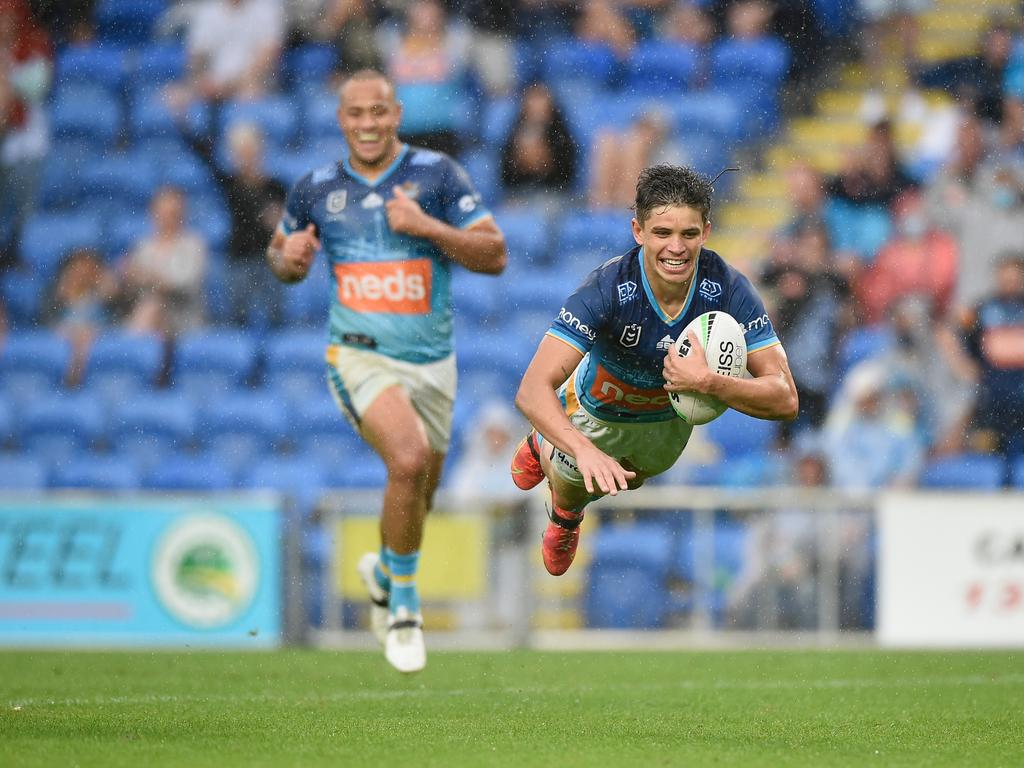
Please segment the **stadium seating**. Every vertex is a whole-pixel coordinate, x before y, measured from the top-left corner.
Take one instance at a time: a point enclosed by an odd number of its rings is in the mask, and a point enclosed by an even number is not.
[[[48,486],[48,472],[44,461],[24,456],[10,456],[0,455],[0,491],[42,491]]]
[[[322,460],[326,465],[339,466],[348,465],[365,450],[360,437],[346,419],[324,385],[320,391],[295,404],[292,413],[291,427],[293,431],[297,453]]]
[[[670,41],[643,41],[635,47],[627,63],[626,87],[631,93],[656,95],[662,97],[668,94],[678,94],[693,87],[700,73],[701,63],[701,53],[691,46]]]
[[[42,392],[55,392],[61,388],[70,363],[71,355],[71,345],[62,337],[52,332],[40,330],[26,330],[11,334],[0,346],[0,393],[12,404],[24,402],[37,396]]]
[[[200,447],[215,455],[231,472],[238,472],[262,456],[271,454],[291,436],[290,420],[286,402],[261,392],[243,390],[220,393],[213,399],[199,404],[200,415],[197,423],[196,438]]]
[[[226,137],[232,126],[238,123],[253,123],[259,127],[268,141],[280,145],[286,145],[296,137],[298,129],[298,110],[290,96],[279,95],[248,101],[239,101],[231,102],[225,106],[221,114],[220,135]]]
[[[94,341],[87,361],[84,382],[85,388],[106,403],[119,402],[134,394],[148,390],[155,386],[162,369],[164,360],[164,343],[157,335],[137,334],[121,331],[106,331]]]
[[[921,473],[920,484],[923,488],[933,489],[986,490],[996,490],[1002,486],[1005,475],[1005,463],[1001,457],[989,455],[968,453],[945,457],[930,461]]]
[[[587,626],[624,629],[649,629],[661,627],[664,623],[668,608],[665,580],[669,571],[672,545],[670,534],[666,526],[648,523],[629,526],[602,526],[592,538],[593,558],[590,564],[585,602]]]
[[[73,87],[83,84],[100,85],[115,98],[119,98],[126,82],[128,67],[127,56],[122,49],[109,45],[86,44],[68,46],[59,53],[56,62],[56,72],[58,80],[62,87],[67,86]]]
[[[895,342],[894,333],[888,325],[872,325],[860,326],[850,329],[840,343],[836,365],[837,381],[841,382],[846,373],[858,363],[886,353],[891,350]]]
[[[566,213],[555,235],[555,250],[554,259],[564,266],[566,265],[566,256],[570,254],[582,254],[593,269],[605,259],[619,255],[635,245],[631,233],[628,220],[618,211],[593,211],[583,210]]]
[[[318,330],[288,329],[271,333],[265,342],[264,357],[264,386],[282,394],[291,402],[296,404],[309,400],[327,396],[325,351],[327,339],[325,332]]]
[[[194,398],[216,398],[248,384],[255,373],[258,359],[256,338],[248,331],[231,329],[196,330],[183,335],[177,342],[172,377],[174,387]]]
[[[556,41],[551,41],[542,60],[541,73],[544,80],[557,90],[565,83],[583,84],[598,90],[609,87],[616,83],[621,74],[621,67],[612,49],[604,44],[585,42],[570,37]]]
[[[1024,456],[1020,456],[1013,460],[1011,464],[1011,482],[1013,487],[1017,489],[1024,489]]]
[[[69,460],[75,456],[89,453],[95,448],[101,445],[106,435],[106,412],[97,399],[86,394],[77,393],[72,395],[60,394],[38,399],[25,405],[17,418],[16,426],[18,443],[26,453],[49,462]]]
[[[286,457],[276,456],[262,458],[243,471],[240,485],[245,488],[271,490],[284,494],[295,504],[300,517],[307,517],[318,499],[327,487],[327,474],[322,463],[315,457],[308,455]]]
[[[131,491],[141,488],[141,473],[128,456],[101,456],[85,454],[76,456],[55,465],[50,478],[51,487],[55,488],[112,491]]]
[[[97,211],[63,213],[36,213],[27,221],[23,235],[22,256],[33,271],[48,281],[57,273],[61,263],[72,250],[80,248],[99,249],[103,242],[103,220]]]
[[[235,484],[234,475],[230,468],[223,464],[215,454],[183,454],[173,453],[165,456],[148,471],[144,478],[143,484],[147,489],[170,491],[217,491],[233,488]]]
[[[95,21],[98,35],[101,40],[127,45],[142,43],[150,39],[156,22],[167,8],[168,0],[101,0],[96,4]]]
[[[761,456],[772,450],[778,431],[778,422],[754,418],[729,408],[719,417],[704,427],[707,438],[718,446],[723,456],[734,458],[755,454]]]
[[[147,42],[137,50],[134,67],[130,73],[135,88],[142,86],[150,88],[178,80],[184,77],[187,67],[187,54],[183,45],[176,42]]]
[[[282,311],[285,322],[289,325],[321,328],[325,328],[329,310],[331,294],[330,280],[326,272],[327,268],[324,259],[316,259],[313,264],[306,279],[298,283],[285,287]]]
[[[59,139],[81,139],[88,142],[97,151],[107,150],[112,146],[120,133],[122,122],[122,108],[119,100],[101,88],[96,86],[88,88],[80,86],[75,88],[70,87],[58,93],[51,110],[51,119],[55,136]]]
[[[887,209],[881,206],[867,205],[858,205],[832,198],[825,202],[825,218],[833,246],[836,251],[850,251],[856,254],[865,265],[872,264],[879,250],[890,238],[892,231],[892,219]]]
[[[191,446],[196,424],[195,408],[191,400],[171,391],[141,393],[113,408],[109,423],[109,440],[114,451],[135,457],[143,467],[150,468],[174,454],[188,450]]]

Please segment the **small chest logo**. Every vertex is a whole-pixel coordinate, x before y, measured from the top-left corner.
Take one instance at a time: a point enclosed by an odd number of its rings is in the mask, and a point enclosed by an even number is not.
[[[333,214],[339,213],[345,208],[347,200],[347,191],[343,189],[330,192],[326,199],[326,209],[328,213]]]
[[[656,348],[658,350],[662,350],[666,351],[670,350],[673,344],[674,340],[670,335],[666,335],[657,343]]]
[[[701,282],[698,291],[700,295],[709,300],[717,300],[722,295],[722,287],[720,283],[704,278]]]
[[[364,209],[372,209],[382,207],[384,203],[383,197],[376,193],[371,193],[365,197],[361,203],[361,207]]]
[[[618,298],[620,305],[631,301],[636,296],[637,290],[636,282],[630,281],[617,285],[617,292]]]
[[[642,329],[641,325],[633,323],[624,327],[620,340],[622,346],[630,348],[638,345]]]
[[[458,207],[461,212],[466,213],[472,212],[476,207],[476,201],[472,195],[463,195],[458,202]]]

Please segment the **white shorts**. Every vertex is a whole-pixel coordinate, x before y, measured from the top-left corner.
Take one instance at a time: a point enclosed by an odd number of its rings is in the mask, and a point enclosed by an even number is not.
[[[326,354],[329,388],[340,410],[358,432],[363,415],[383,390],[395,385],[401,385],[408,394],[414,408],[424,423],[431,448],[440,453],[446,453],[450,440],[452,416],[457,377],[455,356],[451,355],[437,362],[417,364],[394,359],[369,350],[340,345],[329,345]]]
[[[581,406],[568,414],[571,424],[575,427],[601,450],[616,459],[644,479],[663,473],[673,466],[686,446],[692,431],[692,426],[680,419],[656,422],[636,422],[630,423],[608,422],[595,418]],[[554,470],[561,478],[578,487],[585,485],[574,458],[551,446],[538,435],[539,443],[551,450],[551,462]]]

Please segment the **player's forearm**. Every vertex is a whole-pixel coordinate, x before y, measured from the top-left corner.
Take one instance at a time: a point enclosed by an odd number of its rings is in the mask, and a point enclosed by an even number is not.
[[[545,385],[533,385],[525,379],[515,397],[515,404],[535,429],[549,442],[561,451],[575,458],[579,446],[588,439],[572,425],[565,413],[560,402],[553,389]]]
[[[733,409],[758,418],[773,420],[791,420],[796,418],[799,406],[797,391],[783,372],[768,374],[751,379],[735,378],[710,371],[699,391],[717,398]]]
[[[504,238],[501,232],[496,229],[482,228],[458,229],[436,219],[430,217],[424,237],[434,243],[452,260],[471,271],[499,275],[507,266],[507,255]]]
[[[279,281],[287,282],[288,272],[284,264],[284,258],[283,247],[273,240],[268,246],[265,253],[267,262],[272,272]]]

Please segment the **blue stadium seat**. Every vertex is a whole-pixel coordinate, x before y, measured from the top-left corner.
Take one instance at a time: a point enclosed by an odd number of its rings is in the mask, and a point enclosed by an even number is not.
[[[43,298],[49,287],[49,282],[40,274],[27,271],[8,270],[0,275],[0,300],[6,308],[8,322],[11,329],[17,331],[29,330],[38,327]]]
[[[293,403],[299,403],[309,399],[323,396],[327,393],[325,351],[327,339],[325,333],[319,330],[289,329],[271,333],[267,339],[264,351],[264,382],[267,387],[279,391]]]
[[[541,67],[543,80],[555,87],[564,82],[582,82],[600,89],[612,86],[621,75],[621,67],[612,49],[608,45],[585,42],[574,38],[564,38],[547,46]]]
[[[378,489],[384,486],[387,476],[384,463],[372,450],[368,445],[361,441],[353,443],[354,453],[350,456],[348,461],[338,464],[327,464],[325,468],[327,488],[361,488]]]
[[[548,219],[543,209],[532,207],[504,207],[494,211],[495,220],[504,232],[510,265],[514,269],[540,262],[548,262],[551,258],[548,227]]]
[[[235,485],[234,475],[230,468],[224,465],[216,454],[179,455],[173,453],[164,457],[160,462],[153,466],[145,477],[143,483],[146,488],[167,491],[215,491],[232,489]]]
[[[172,138],[179,138],[183,128],[195,134],[204,134],[209,123],[209,108],[201,102],[194,102],[189,105],[180,119],[176,118],[168,107],[163,90],[159,88],[140,88],[136,91],[129,116],[129,127],[131,136],[135,142],[151,137]]]
[[[122,212],[137,216],[144,216],[150,200],[159,183],[157,159],[137,151],[120,154],[106,153],[93,159],[82,171],[82,182],[87,192],[87,200],[114,201]]]
[[[184,78],[187,67],[187,54],[184,46],[177,42],[149,42],[138,50],[132,75],[135,87],[161,85]]]
[[[45,489],[48,484],[48,472],[45,463],[40,460],[23,456],[0,456],[0,491],[39,491]]]
[[[591,265],[596,266],[606,259],[620,254],[635,245],[631,233],[628,220],[618,211],[596,211],[580,210],[567,213],[564,218],[560,229],[555,236],[556,241],[554,259],[560,262],[565,254],[586,252]]]
[[[50,461],[62,460],[90,450],[103,442],[106,432],[106,418],[104,410],[100,403],[88,395],[77,393],[73,395],[62,394],[39,399],[24,406],[18,418],[17,426],[19,443],[25,451]]]
[[[101,216],[95,211],[37,213],[28,219],[22,234],[22,256],[34,272],[48,281],[55,275],[62,261],[73,250],[79,248],[100,249],[103,243],[103,224]]]
[[[312,396],[295,406],[292,413],[292,424],[298,453],[319,458],[327,466],[343,467],[351,465],[357,457],[361,457],[365,451],[361,438],[345,418],[324,387],[324,394]]]
[[[325,43],[308,43],[286,50],[282,60],[282,71],[284,81],[292,91],[323,90],[328,78],[335,70],[338,64],[336,50],[332,45]],[[333,98],[335,109],[337,99]]]
[[[842,381],[848,371],[859,363],[889,352],[895,344],[895,338],[893,330],[887,325],[883,324],[856,327],[850,329],[840,342],[836,364],[837,381]]]
[[[257,342],[254,335],[244,330],[215,329],[188,332],[179,338],[175,353],[173,379],[176,388],[198,398],[216,398],[247,385],[254,374],[258,360]]]
[[[500,157],[497,150],[485,147],[464,152],[459,159],[461,165],[465,168],[486,205],[491,208],[500,204],[503,198],[504,194],[500,178]]]
[[[117,331],[107,331],[99,336],[92,345],[86,365],[84,386],[108,403],[121,401],[139,392],[143,392],[155,387],[164,362],[164,343],[158,336]]]
[[[240,390],[201,404],[196,437],[201,447],[216,455],[232,472],[238,472],[261,456],[273,453],[277,446],[292,438],[291,422],[287,405],[284,401],[253,391]]]
[[[1012,469],[1011,478],[1012,487],[1019,489],[1024,489],[1024,455],[1012,460],[1011,469]]]
[[[931,489],[985,490],[996,490],[1002,486],[1006,470],[1005,463],[1002,457],[990,455],[965,453],[932,460],[925,466],[920,478],[921,487]]]
[[[188,218],[188,225],[204,237],[211,251],[223,252],[226,248],[230,234],[231,220],[225,201],[218,191],[212,189],[203,195],[192,194],[189,199]]]
[[[12,403],[20,403],[39,397],[40,393],[52,393],[60,390],[71,359],[71,347],[67,340],[50,331],[20,331],[10,334],[0,347],[0,393]]]
[[[183,452],[191,446],[196,425],[196,412],[192,401],[175,393],[163,392],[139,393],[113,408],[110,419],[109,438],[113,449],[120,454],[134,456],[143,467],[152,467],[169,455]]]
[[[44,209],[66,208],[77,204],[79,200],[83,199],[87,191],[82,184],[81,171],[93,157],[95,153],[90,144],[84,140],[70,139],[56,141],[44,161],[40,183],[39,195],[41,204]]]
[[[115,42],[127,45],[136,45],[150,40],[156,22],[167,9],[167,0],[99,0],[94,12],[94,16],[98,37],[102,40]]]
[[[754,418],[729,408],[719,417],[703,427],[707,438],[719,446],[724,457],[735,458],[754,454],[761,455],[772,451],[778,434],[778,422]]]
[[[671,534],[666,526],[650,523],[640,523],[628,527],[606,526],[599,529],[592,540],[593,556],[589,569],[585,605],[588,626],[627,629],[649,629],[663,626],[669,603],[665,580],[669,571],[672,547]]]
[[[276,491],[291,498],[297,506],[301,517],[307,517],[315,504],[328,486],[324,466],[317,457],[305,455],[283,457],[275,456],[262,458],[242,473],[241,487]]]
[[[736,85],[744,86],[751,85],[777,91],[788,70],[790,56],[788,47],[781,40],[774,38],[766,38],[758,40],[742,40],[725,38],[719,41],[712,47],[710,64],[711,80],[714,85],[725,87]]]
[[[327,323],[331,294],[331,286],[324,258],[316,258],[306,279],[298,283],[286,286],[284,291],[283,314],[286,323],[290,325],[325,328]]]
[[[221,134],[226,136],[232,125],[242,122],[255,124],[260,127],[267,139],[279,145],[285,145],[295,138],[298,125],[298,110],[292,100],[286,96],[268,96],[257,100],[232,102],[224,106],[221,116]]]
[[[691,46],[670,41],[656,40],[641,41],[634,49],[627,63],[626,87],[633,93],[657,95],[661,97],[690,89],[696,82],[701,68],[701,54],[699,50]]]
[[[491,276],[459,269],[452,272],[451,292],[455,315],[459,319],[465,318],[471,327],[484,323],[490,323],[505,310],[500,293],[503,289],[501,280]]]
[[[671,106],[674,111],[674,122],[676,136],[686,137],[691,135],[716,136],[726,144],[732,144],[742,137],[744,124],[743,103],[736,95],[725,91],[716,91],[711,89],[689,93],[678,103]]]
[[[127,456],[80,455],[54,465],[49,484],[54,488],[112,491],[131,491],[141,488],[141,473]]]
[[[54,133],[58,139],[82,139],[88,141],[95,149],[104,149],[110,147],[116,139],[121,128],[122,110],[120,103],[117,99],[99,88],[86,88],[81,86],[64,90],[57,95],[50,114]]]
[[[89,45],[72,45],[65,48],[57,55],[56,74],[61,89],[68,87],[76,87],[81,84],[101,86],[118,98],[127,78],[127,57],[124,51],[116,46],[91,44]]]
[[[116,216],[108,220],[104,231],[102,247],[112,260],[116,260],[130,252],[140,240],[152,234],[152,225],[148,217],[138,216]]]
[[[516,120],[519,107],[518,101],[510,97],[491,99],[483,105],[483,116],[481,122],[481,137],[483,144],[489,148],[500,152]]]

